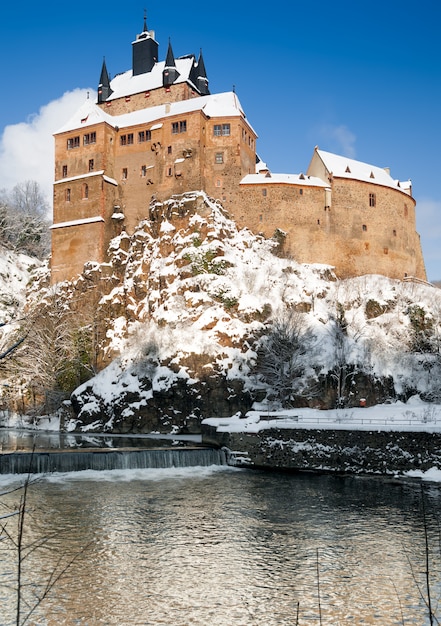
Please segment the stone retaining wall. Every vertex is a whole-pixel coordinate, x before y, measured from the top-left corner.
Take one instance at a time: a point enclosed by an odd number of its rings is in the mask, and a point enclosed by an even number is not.
[[[441,433],[332,430],[284,429],[273,429],[263,430],[257,433],[217,433],[215,427],[202,424],[203,442],[210,445],[224,446],[231,451],[230,464],[244,466],[277,469],[325,471],[352,473],[381,474],[402,473],[411,470],[425,471],[435,466],[441,467]]]

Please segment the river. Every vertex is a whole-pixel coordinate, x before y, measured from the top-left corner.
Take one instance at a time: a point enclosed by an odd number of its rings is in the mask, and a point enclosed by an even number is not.
[[[60,570],[74,559],[31,618],[30,624],[212,626],[351,625],[429,624],[427,609],[421,596],[426,596],[425,574],[425,543],[420,483],[370,478],[307,474],[283,474],[212,466],[204,467],[68,473],[43,476],[29,487],[24,546],[34,545],[45,537],[45,546],[31,551],[23,563],[22,583],[24,595],[44,584],[51,572]],[[441,492],[437,485],[426,485],[424,497],[429,538],[429,565],[431,594],[434,603],[440,591],[438,521],[441,511]],[[6,539],[0,543],[0,624],[13,624],[15,606],[14,573],[16,553]],[[0,491],[7,491],[19,483],[19,476],[0,475]],[[19,491],[2,495],[0,515],[21,496]],[[17,518],[6,519],[10,533],[14,531]]]

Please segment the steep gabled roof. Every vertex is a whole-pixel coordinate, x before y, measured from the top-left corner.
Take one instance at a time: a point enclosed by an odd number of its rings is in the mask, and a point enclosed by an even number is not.
[[[335,178],[343,178],[372,183],[400,190],[406,193],[410,194],[411,185],[410,181],[401,182],[391,177],[388,168],[383,168],[372,165],[349,158],[321,150],[316,147],[310,164],[308,170],[308,174],[315,175],[320,175],[317,160],[318,159],[326,172],[326,177],[331,175]]]

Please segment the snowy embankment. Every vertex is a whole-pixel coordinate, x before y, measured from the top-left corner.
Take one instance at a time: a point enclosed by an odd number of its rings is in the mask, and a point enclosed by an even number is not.
[[[406,403],[383,404],[367,408],[338,409],[323,411],[306,408],[273,412],[254,410],[247,413],[244,418],[237,415],[230,418],[208,418],[203,421],[203,440],[217,442],[231,450],[232,462],[247,467],[257,466],[284,469],[299,469],[405,476],[435,482],[441,482],[441,405],[427,404],[415,396]]]
[[[268,411],[264,407],[260,410],[256,407],[243,418],[237,415],[230,418],[206,418],[203,423],[211,426],[215,426],[218,432],[242,432],[255,433],[272,428],[289,429],[368,430],[408,432],[432,432],[441,433],[441,405],[425,403],[416,396],[409,399],[407,403],[398,402],[367,407],[324,410],[303,408],[275,411]]]

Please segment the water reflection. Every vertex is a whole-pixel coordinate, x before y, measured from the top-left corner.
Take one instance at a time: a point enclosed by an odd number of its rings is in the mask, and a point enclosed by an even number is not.
[[[56,587],[56,594],[40,608],[41,624],[151,624],[217,626],[294,625],[298,610],[299,624],[319,624],[319,595],[323,625],[372,624],[424,624],[429,622],[413,576],[423,585],[424,542],[418,485],[370,479],[254,472],[224,468],[195,468],[184,470],[148,470],[122,473],[102,472],[98,474],[53,476],[31,488],[32,538],[47,529],[56,531],[51,550],[30,556],[28,574],[52,569],[60,554],[73,554],[83,545],[91,544]],[[437,546],[437,524],[441,507],[440,491],[434,485],[426,496],[431,545]],[[439,580],[437,557],[430,563],[434,592]],[[2,589],[3,606],[12,610],[11,597]],[[0,574],[9,568],[2,554]]]
[[[0,452],[30,451],[34,448],[47,450],[54,449],[91,448],[140,448],[167,447],[174,443],[181,445],[193,445],[201,442],[201,437],[196,435],[163,435],[147,434],[137,436],[94,433],[87,434],[79,433],[68,433],[58,432],[21,430],[0,428]]]

